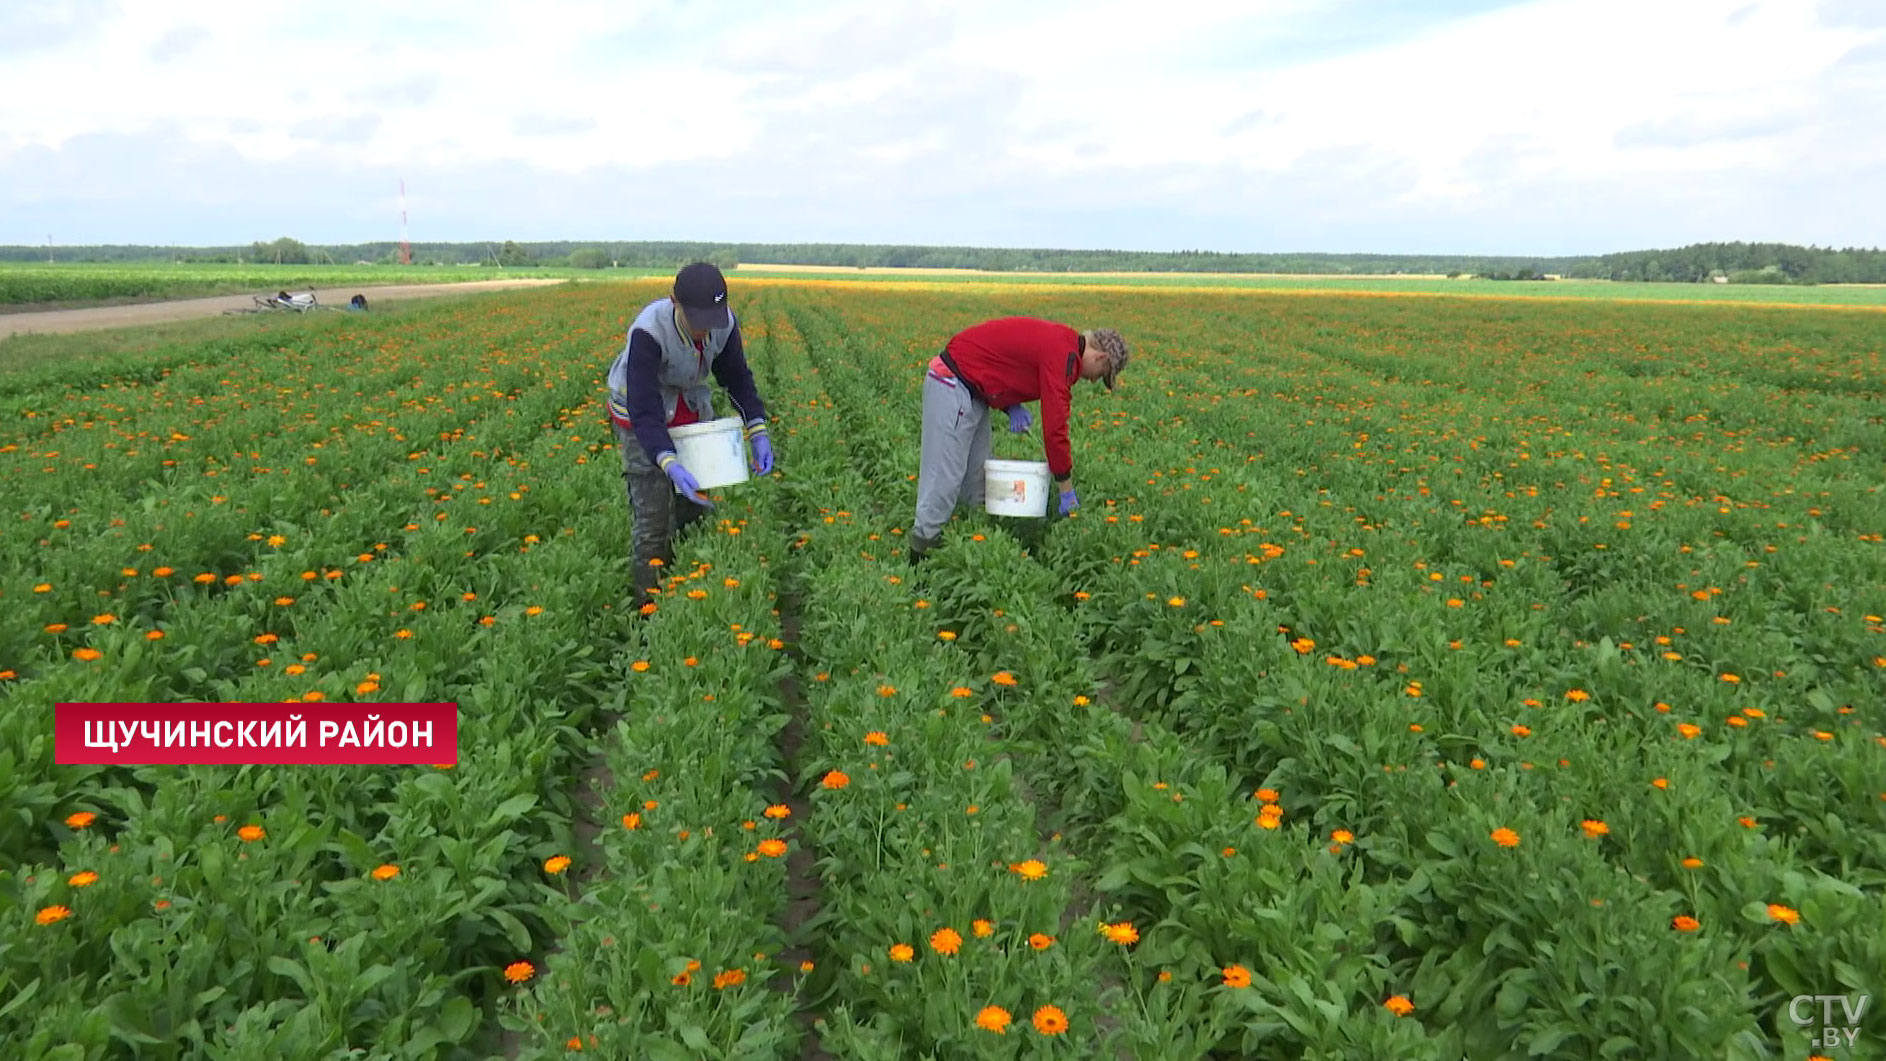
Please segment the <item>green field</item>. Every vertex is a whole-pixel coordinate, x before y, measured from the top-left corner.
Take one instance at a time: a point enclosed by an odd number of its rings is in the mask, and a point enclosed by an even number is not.
[[[6,263],[0,263],[0,313],[16,311],[245,293],[270,294],[280,290],[330,292],[375,285],[449,283],[496,279],[552,277],[597,277],[597,271],[560,268],[508,268],[401,266],[240,265],[181,263]],[[641,276],[642,271],[610,270],[611,276]],[[346,297],[328,298],[334,305],[345,304]]]
[[[478,1061],[508,1057],[771,1061],[963,1058],[1800,1060],[1812,1053],[1791,999],[1872,994],[1844,1059],[1882,1056],[1886,941],[1886,386],[1879,317],[1830,309],[966,283],[742,282],[730,285],[780,460],[774,476],[711,492],[718,507],[679,543],[656,606],[630,611],[629,510],[600,385],[628,322],[666,279],[416,301],[388,312],[201,321],[130,334],[23,337],[0,348],[0,1042],[5,1061]],[[1070,518],[1017,521],[964,505],[925,565],[906,565],[924,363],[954,330],[1012,312],[1122,330],[1135,354],[1116,391],[1078,387],[1070,431],[1082,508]],[[410,767],[56,766],[49,729],[57,702],[457,702],[459,763]],[[999,415],[993,457],[1040,460],[1041,425],[1015,436]]]

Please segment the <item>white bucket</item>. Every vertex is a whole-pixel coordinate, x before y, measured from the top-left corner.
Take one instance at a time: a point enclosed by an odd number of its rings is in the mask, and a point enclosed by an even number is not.
[[[690,424],[668,429],[680,462],[695,478],[703,490],[732,485],[747,481],[749,473],[742,421],[737,416]]]
[[[1044,462],[1031,462],[989,459],[984,464],[986,512],[996,515],[1031,517],[1044,517],[1048,512],[1049,466]]]

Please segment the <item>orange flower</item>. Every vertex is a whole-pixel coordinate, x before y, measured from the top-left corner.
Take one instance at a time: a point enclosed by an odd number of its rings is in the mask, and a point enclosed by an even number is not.
[[[621,820],[624,827],[629,830],[638,830],[641,826],[642,822],[640,813],[633,812],[623,815]]]
[[[717,990],[730,986],[737,986],[745,982],[746,976],[744,970],[736,968],[717,973],[713,980],[713,987]]]
[[[1003,686],[1013,686],[1017,684],[1016,678],[1009,671],[1001,671],[992,676],[992,680],[995,684]]]
[[[91,871],[80,871],[68,879],[68,884],[73,887],[85,887],[97,882],[99,875]]]
[[[571,864],[571,859],[567,856],[558,855],[547,859],[543,864],[543,870],[547,873],[555,875],[563,873]]]
[[[1048,868],[1041,860],[1029,859],[1010,865],[1011,871],[1022,877],[1024,880],[1033,881],[1043,879],[1047,874]]]
[[[958,686],[951,690],[952,697],[960,699],[965,699],[973,696],[973,690],[967,687]]]
[[[1354,838],[1353,833],[1345,829],[1337,829],[1332,831],[1331,839],[1338,844],[1347,844],[1353,842]]]
[[[1799,913],[1795,910],[1783,905],[1775,904],[1769,904],[1766,909],[1769,917],[1773,920],[1792,925],[1797,924],[1800,919]]]
[[[534,974],[535,970],[531,963],[524,961],[519,961],[507,965],[503,971],[504,979],[515,984],[520,984],[530,979]]]
[[[50,925],[71,916],[72,911],[68,907],[61,905],[50,905],[38,911],[35,918],[37,925]]]
[[[1575,688],[1567,691],[1564,695],[1566,699],[1575,702],[1582,702],[1590,700],[1590,694],[1584,690]]]
[[[1261,788],[1254,793],[1254,798],[1265,803],[1277,803],[1280,797],[1274,789],[1268,788]]]
[[[1687,869],[1694,869],[1701,868],[1704,864],[1703,860],[1693,856],[1684,858],[1680,864]]]
[[[1393,995],[1384,1002],[1384,1007],[1398,1017],[1406,1016],[1413,1011],[1415,1007],[1405,995]]]
[[[237,829],[237,836],[245,843],[252,843],[263,839],[266,835],[264,828],[258,825],[250,824]]]
[[[877,686],[877,692],[880,697],[887,698],[896,695],[896,690],[894,686],[887,684]]]
[[[759,842],[758,851],[761,855],[771,858],[777,858],[783,856],[788,850],[787,842],[774,838],[770,838]]]
[[[89,827],[95,822],[97,815],[92,812],[76,812],[65,818],[65,824],[69,827],[75,829],[83,829]]]
[[[1700,928],[1700,923],[1696,918],[1686,915],[1678,915],[1672,919],[1672,924],[1675,929],[1682,932],[1694,932]]]
[[[889,948],[888,955],[893,962],[907,963],[913,960],[915,953],[914,948],[904,943],[896,943]]]
[[[371,876],[377,881],[389,881],[398,876],[401,871],[397,865],[391,864],[383,864],[372,871]]]
[[[994,929],[993,923],[986,919],[977,919],[972,922],[972,930],[975,936],[979,938],[985,938],[989,936],[993,933]]]
[[[822,787],[833,790],[838,790],[847,787],[850,782],[849,777],[841,771],[831,770],[824,777],[821,782]]]
[[[1250,971],[1241,965],[1234,964],[1221,970],[1225,986],[1236,989],[1248,988],[1252,981],[1252,975]]]
[[[1596,820],[1586,820],[1581,823],[1581,828],[1586,836],[1592,838],[1600,837],[1608,834],[1608,825],[1602,821]]]
[[[766,818],[773,819],[782,819],[790,816],[791,812],[789,807],[783,804],[769,805],[763,813]]]
[[[881,731],[871,731],[866,734],[864,738],[864,742],[870,745],[885,746],[889,743],[887,734]]]
[[[938,953],[947,956],[952,956],[958,953],[963,941],[961,936],[953,929],[946,926],[933,933],[929,939],[930,946]]]
[[[1045,934],[1037,932],[1032,934],[1028,938],[1028,942],[1031,947],[1038,951],[1047,949],[1055,943],[1054,938]]]
[[[81,647],[73,651],[73,657],[81,661],[88,662],[96,661],[102,657],[102,652],[89,647]]]
[[[1011,1014],[1005,1009],[995,1006],[985,1006],[978,1013],[974,1021],[979,1028],[1001,1034],[1005,1034],[1007,1025],[1011,1022]]]
[[[1502,827],[1493,831],[1489,837],[1500,846],[1509,848],[1518,846],[1520,842],[1520,837],[1513,829]]]
[[[1035,1011],[1032,1020],[1034,1027],[1043,1035],[1057,1035],[1065,1033],[1069,1026],[1068,1018],[1060,1008],[1052,1005],[1044,1005]]]

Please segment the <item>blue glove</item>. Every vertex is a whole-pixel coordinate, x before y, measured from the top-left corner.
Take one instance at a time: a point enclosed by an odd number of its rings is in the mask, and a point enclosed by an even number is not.
[[[1009,417],[1009,428],[1012,433],[1026,433],[1031,423],[1031,417],[1025,406],[1019,404],[1009,408],[1007,412]]]
[[[761,476],[765,476],[771,473],[774,467],[774,454],[768,436],[765,432],[760,432],[752,436],[750,443],[757,473]]]
[[[706,508],[713,509],[713,504],[702,493],[697,479],[683,466],[679,460],[668,454],[661,467],[675,486],[676,490],[691,501]]]
[[[1061,492],[1059,496],[1059,514],[1065,517],[1080,506],[1076,493],[1073,487]]]

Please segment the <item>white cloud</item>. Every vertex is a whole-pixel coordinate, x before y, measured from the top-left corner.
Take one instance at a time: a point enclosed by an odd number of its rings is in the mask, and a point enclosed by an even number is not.
[[[1137,0],[784,0],[766,5],[688,0],[544,0],[531,4],[343,1],[308,12],[198,0],[183,14],[157,0],[11,0],[0,19],[0,160],[0,243],[124,221],[185,243],[251,239],[183,208],[211,188],[231,219],[244,201],[265,217],[285,184],[304,189],[303,239],[372,239],[396,176],[407,175],[415,230],[450,221],[434,238],[677,237],[1272,249],[1594,251],[1724,237],[1886,244],[1886,215],[1871,177],[1886,160],[1886,136],[1874,116],[1886,90],[1886,17],[1875,0],[1526,0],[1455,18],[1388,17],[1370,0],[1202,0],[1166,12]]]

